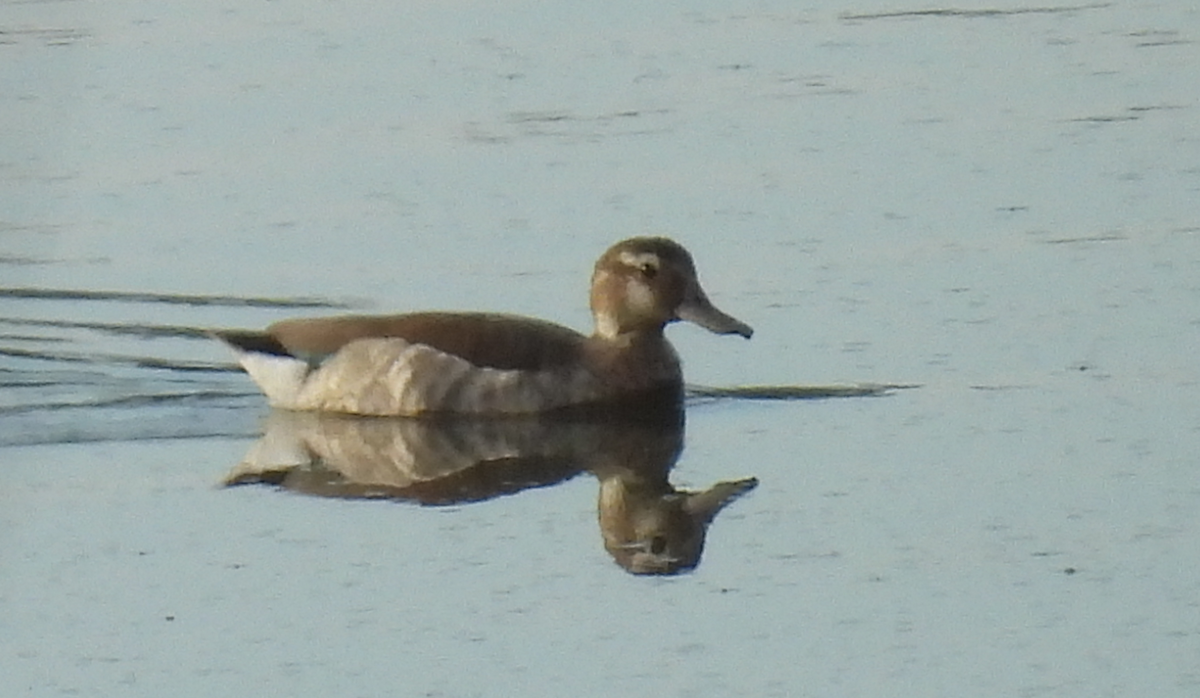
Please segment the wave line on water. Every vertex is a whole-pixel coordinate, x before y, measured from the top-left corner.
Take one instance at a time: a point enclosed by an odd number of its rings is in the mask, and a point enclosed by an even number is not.
[[[851,385],[805,386],[791,386],[787,385],[775,386],[766,385],[756,386],[714,387],[691,385],[687,386],[687,391],[690,397],[708,398],[726,398],[750,400],[811,400],[837,398],[866,397],[876,397],[889,395],[898,390],[918,388],[918,384],[881,384],[866,383]]]
[[[153,405],[206,403],[218,400],[238,400],[257,396],[259,393],[210,390],[185,393],[168,393],[137,395],[129,395],[116,398],[66,402],[34,403],[0,407],[0,414],[17,414],[40,411],[57,411],[77,409],[133,408]]]
[[[139,303],[154,303],[197,306],[222,306],[288,308],[317,308],[348,309],[354,307],[351,303],[315,297],[274,298],[241,296],[113,291],[105,291],[27,287],[0,287],[0,298],[47,300],[101,301]]]
[[[839,19],[846,21],[931,17],[972,18],[1004,17],[1028,14],[1055,14],[1109,8],[1113,3],[1105,2],[1079,5],[1018,7],[1014,8],[985,8],[981,9],[939,8],[858,13],[847,12],[839,15]]]
[[[208,339],[210,330],[204,328],[180,325],[90,322],[65,320],[50,320],[23,318],[0,317],[0,324],[15,326],[63,329],[82,329],[117,335],[124,335],[148,338],[181,337],[187,338]],[[19,339],[42,341],[64,341],[60,338],[48,337],[28,337]]]
[[[106,443],[130,443],[164,441],[214,439],[253,439],[261,435],[257,430],[233,428],[201,428],[177,430],[167,428],[149,429],[142,433],[114,433],[100,429],[95,431],[81,430],[43,435],[39,434],[24,434],[17,436],[0,436],[0,448],[35,446]]]
[[[236,365],[224,363],[169,361],[157,358],[106,354],[85,354],[62,352],[51,352],[4,347],[0,347],[0,356],[33,360],[80,364],[111,365],[119,365],[160,370],[187,372],[222,373],[236,373],[244,370]]]

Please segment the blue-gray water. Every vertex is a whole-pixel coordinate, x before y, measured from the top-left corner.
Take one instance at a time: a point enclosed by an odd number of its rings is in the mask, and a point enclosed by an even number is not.
[[[236,3],[0,3],[0,514],[0,672],[19,695],[368,695],[1193,696],[1200,687],[1200,492],[1195,475],[1200,444],[1200,119],[1200,12],[1186,2],[925,4],[826,2],[738,3]],[[717,517],[695,572],[659,579],[627,575],[602,548],[594,478],[586,475],[474,504],[440,507],[308,497],[264,487],[218,488],[262,430],[263,400],[203,328],[255,326],[296,314],[442,308],[514,311],[587,328],[586,281],[594,257],[619,237],[666,233],[690,247],[714,302],[757,328],[750,343],[672,327],[689,382],[704,386],[918,384],[882,397],[784,401],[696,398],[689,403],[685,448],[670,481],[687,490],[753,475],[760,483]]]

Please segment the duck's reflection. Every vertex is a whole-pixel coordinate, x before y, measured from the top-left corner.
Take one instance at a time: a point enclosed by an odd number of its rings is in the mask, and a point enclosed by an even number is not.
[[[635,574],[673,574],[693,569],[700,560],[707,528],[722,508],[758,483],[754,478],[723,482],[699,492],[676,490],[667,477],[683,448],[683,409],[671,409],[629,418],[551,420],[542,418],[428,420],[356,417],[274,410],[268,418],[265,433],[226,479],[226,485],[268,483],[311,495],[347,498],[389,498],[431,505],[462,504],[562,482],[585,471],[599,478],[599,521],[605,547],[620,566]]]

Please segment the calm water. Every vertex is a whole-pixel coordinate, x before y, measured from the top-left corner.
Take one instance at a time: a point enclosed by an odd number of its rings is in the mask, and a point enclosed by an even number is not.
[[[1196,475],[1200,430],[1200,12],[1183,0],[1052,4],[773,3],[386,3],[354,5],[304,1],[263,3],[0,3],[0,530],[0,671],[20,695],[332,695],[1193,696],[1200,688],[1200,490]],[[759,481],[714,517],[695,570],[666,578],[629,575],[606,549],[598,492],[611,472],[579,460],[613,438],[586,434],[565,441],[571,465],[494,496],[419,503],[306,496],[306,488],[221,487],[272,424],[261,398],[204,328],[257,326],[290,315],[429,308],[510,310],[587,328],[585,285],[593,258],[619,237],[665,233],[689,245],[715,303],[757,328],[750,343],[672,327],[690,382],[707,387],[919,385],[880,396],[768,401],[696,394],[689,404],[669,487],[698,493],[720,482]]]

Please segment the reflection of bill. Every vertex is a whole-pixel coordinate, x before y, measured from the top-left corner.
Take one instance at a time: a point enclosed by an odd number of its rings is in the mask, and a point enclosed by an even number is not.
[[[693,569],[700,560],[707,527],[723,507],[758,483],[752,478],[720,483],[697,493],[672,488],[667,476],[683,449],[683,411],[671,410],[633,419],[459,418],[435,420],[355,417],[329,414],[275,411],[269,416],[265,433],[227,477],[226,484],[268,483],[311,495],[344,498],[389,498],[431,505],[462,504],[562,482],[586,470],[600,480],[599,519],[605,547],[619,564],[635,574],[671,574]]]

